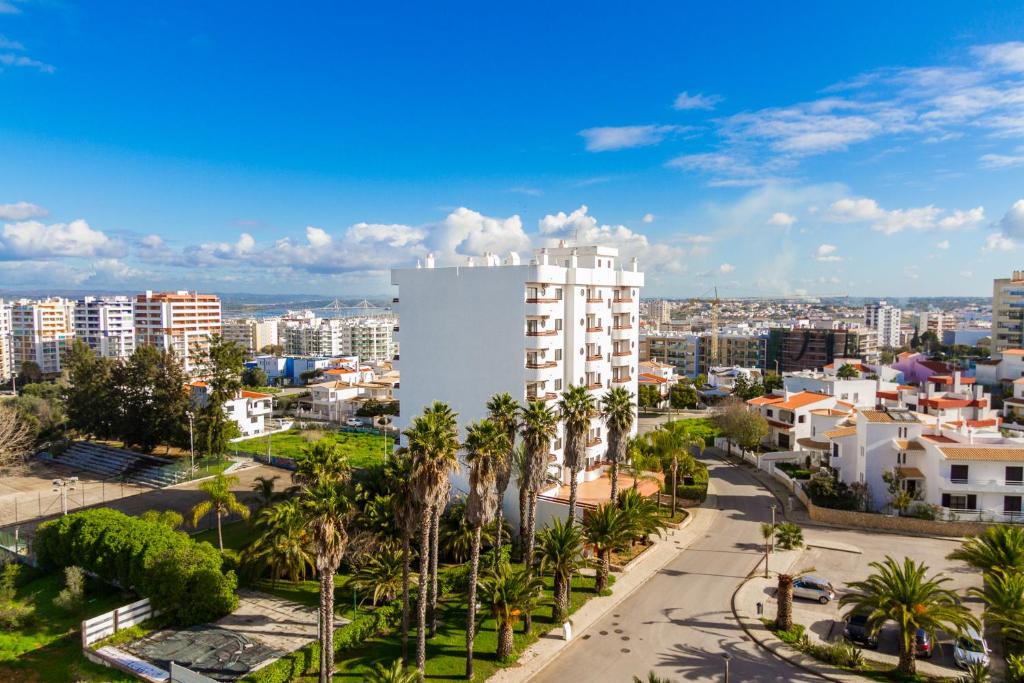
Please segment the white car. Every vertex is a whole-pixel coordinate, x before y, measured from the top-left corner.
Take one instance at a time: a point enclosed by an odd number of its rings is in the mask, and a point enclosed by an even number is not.
[[[990,650],[983,636],[975,628],[969,628],[955,639],[953,651],[955,663],[962,668],[966,668],[974,664],[989,665],[989,659]]]
[[[796,578],[793,583],[793,596],[801,598],[813,600],[825,605],[835,598],[835,592],[830,582],[826,579],[818,576],[807,575]]]
[[[361,420],[357,418],[350,418],[345,421],[346,426],[353,427],[361,427],[365,426]]]

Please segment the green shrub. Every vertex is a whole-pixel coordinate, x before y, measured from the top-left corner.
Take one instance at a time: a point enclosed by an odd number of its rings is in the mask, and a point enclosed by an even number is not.
[[[16,598],[18,579],[21,570],[21,565],[11,562],[2,565],[2,572],[0,572],[0,627],[10,630],[18,629],[32,619],[34,612],[32,605]]]
[[[176,624],[190,624],[215,620],[238,606],[234,592],[237,582],[234,572],[224,571],[222,557],[210,544],[196,542],[184,533],[175,531],[164,524],[131,517],[107,507],[78,512],[43,524],[38,528],[35,543],[38,561],[43,569],[54,570],[75,564],[107,581],[150,598],[155,609],[163,611]]]
[[[85,594],[85,574],[81,568],[74,566],[70,566],[65,568],[64,572],[65,576],[65,588],[55,597],[53,601],[56,606],[69,612],[78,612],[84,604]]]

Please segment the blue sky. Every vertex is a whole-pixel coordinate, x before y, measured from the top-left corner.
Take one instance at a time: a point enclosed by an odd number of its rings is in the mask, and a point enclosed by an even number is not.
[[[652,295],[700,295],[716,284],[726,295],[848,294],[870,296],[991,295],[991,280],[1024,263],[1024,5],[1018,2],[788,3],[781,7],[752,3],[516,4],[317,4],[103,2],[78,4],[53,0],[0,0],[0,289],[45,286],[107,289],[174,288],[351,295],[387,292],[389,267],[409,265],[430,251],[449,264],[483,251],[522,252],[565,237],[614,244],[640,259]]]

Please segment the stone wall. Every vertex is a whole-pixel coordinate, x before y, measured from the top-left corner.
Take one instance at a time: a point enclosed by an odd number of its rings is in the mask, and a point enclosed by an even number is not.
[[[817,507],[799,491],[798,495],[805,503],[812,521],[840,526],[881,530],[915,535],[949,537],[958,537],[981,534],[990,525],[986,523],[959,521],[935,521],[909,517],[901,517]]]

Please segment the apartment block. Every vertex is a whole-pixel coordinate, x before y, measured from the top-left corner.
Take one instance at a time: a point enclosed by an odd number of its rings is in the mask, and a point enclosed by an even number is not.
[[[867,328],[876,331],[878,344],[883,347],[898,348],[901,344],[900,334],[902,313],[900,309],[888,304],[886,300],[864,305],[864,323]]]
[[[42,300],[21,299],[13,302],[11,309],[11,339],[13,371],[17,373],[25,362],[35,362],[45,375],[54,376],[61,372],[63,357],[74,338],[74,302],[61,298],[51,298]]]
[[[647,333],[639,338],[640,351],[639,358],[643,361],[656,361],[673,366],[677,374],[693,377],[699,374],[698,370],[700,359],[700,339],[698,335],[690,333],[673,332]]]
[[[821,369],[838,358],[857,358],[869,363],[877,362],[879,356],[877,338],[877,333],[873,330],[856,329],[850,330],[816,329],[774,329],[770,331],[767,346],[767,358],[766,367],[781,372]]]
[[[640,289],[645,281],[634,260],[621,264],[617,249],[600,246],[563,247],[539,249],[528,263],[522,263],[514,252],[503,261],[495,254],[469,259],[464,267],[436,267],[431,256],[421,268],[392,270],[392,284],[399,286],[401,360],[396,363],[401,373],[399,426],[404,428],[434,400],[446,401],[458,415],[461,426],[486,416],[486,402],[496,393],[507,392],[520,402],[543,401],[554,407],[562,391],[571,385],[586,386],[597,400],[611,387],[623,387],[636,396],[639,360],[638,337]],[[596,479],[603,473],[607,441],[606,426],[597,415],[590,422],[582,480]],[[563,467],[563,435],[561,426],[551,445],[550,473],[566,484],[569,470]]]
[[[649,320],[652,322],[659,325],[671,322],[671,302],[664,300],[654,300],[648,303]]]
[[[183,364],[186,371],[192,372],[209,346],[210,336],[221,333],[221,301],[216,295],[185,291],[167,292],[148,291],[135,297],[133,308],[137,344],[148,344],[165,351],[173,351]]]
[[[372,317],[315,319],[290,326],[284,329],[282,338],[286,353],[297,355],[336,356],[356,356],[365,361],[389,360],[395,353],[394,331],[397,325],[395,317]]]
[[[123,295],[113,297],[82,297],[76,302],[74,312],[74,324],[75,336],[84,342],[99,356],[109,358],[128,358],[135,350],[135,334],[132,299]]]
[[[279,345],[279,318],[235,318],[223,320],[221,335],[225,340],[237,343],[249,354],[254,354],[269,345]]]
[[[14,373],[14,368],[12,358],[11,313],[11,304],[0,298],[0,383],[5,383],[9,381]]]
[[[1024,348],[1024,332],[1022,332],[1024,321],[1024,271],[1014,271],[1011,278],[994,279],[992,307],[992,351],[994,355],[1009,349]]]

